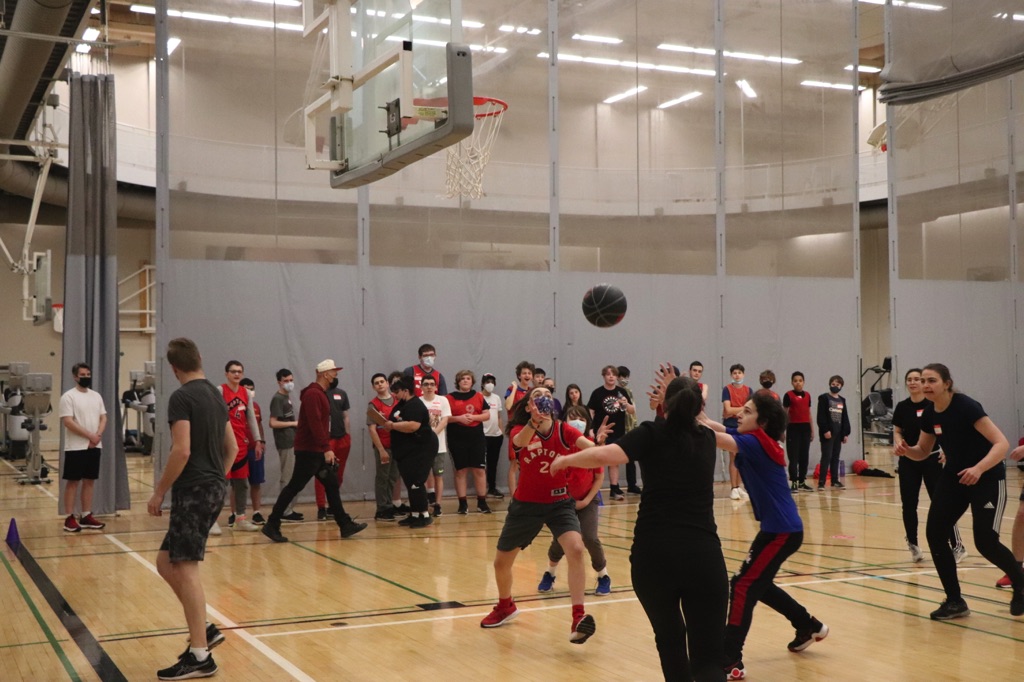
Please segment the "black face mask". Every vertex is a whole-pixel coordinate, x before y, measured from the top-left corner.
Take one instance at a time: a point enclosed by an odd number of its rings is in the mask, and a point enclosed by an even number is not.
[[[79,377],[77,380],[78,385],[83,388],[86,389],[90,388],[92,384],[92,377]]]
[[[339,379],[336,377],[330,382],[329,387],[329,389],[332,390],[336,389],[339,383]]]
[[[773,385],[773,382],[767,381],[764,381],[760,382],[762,387],[766,389],[770,389]]]

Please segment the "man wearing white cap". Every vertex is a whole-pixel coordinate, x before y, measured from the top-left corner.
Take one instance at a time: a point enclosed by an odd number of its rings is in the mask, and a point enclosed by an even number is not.
[[[341,369],[332,359],[325,359],[316,366],[316,380],[300,392],[300,408],[295,437],[295,463],[292,478],[281,492],[270,516],[262,529],[262,533],[275,542],[288,542],[279,529],[284,510],[305,487],[314,475],[323,483],[331,513],[340,530],[342,539],[350,537],[366,528],[366,524],[353,521],[343,508],[337,484],[337,463],[334,452],[330,450],[330,406],[326,391]]]

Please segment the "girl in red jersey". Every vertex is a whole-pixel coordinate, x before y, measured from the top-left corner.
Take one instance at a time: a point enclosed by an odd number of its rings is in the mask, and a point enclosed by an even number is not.
[[[520,475],[498,542],[494,565],[499,601],[490,614],[481,621],[481,627],[490,628],[501,626],[517,616],[518,610],[512,598],[513,564],[519,552],[531,544],[545,524],[560,543],[568,559],[568,580],[572,606],[570,642],[582,645],[596,630],[595,620],[584,612],[585,570],[583,560],[584,546],[574,500],[568,495],[568,482],[565,471],[553,476],[549,469],[556,456],[569,454],[595,445],[578,430],[552,417],[553,401],[549,389],[538,387],[529,392],[528,399],[519,402],[509,420],[508,430],[519,463]],[[603,442],[609,430],[603,423],[597,434],[598,442]]]
[[[471,370],[461,370],[456,374],[455,381],[457,390],[447,396],[452,412],[446,430],[448,447],[455,471],[455,483],[459,504],[458,513],[464,515],[468,513],[467,491],[467,472],[472,471],[477,495],[477,512],[488,514],[492,513],[486,501],[487,488],[486,477],[486,445],[482,423],[490,416],[489,408],[482,394],[474,390],[475,376]]]

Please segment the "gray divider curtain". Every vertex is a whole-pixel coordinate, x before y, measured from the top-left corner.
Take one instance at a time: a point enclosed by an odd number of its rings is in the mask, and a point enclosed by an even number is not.
[[[112,75],[97,76],[74,74],[70,82],[69,189],[64,298],[65,312],[62,372],[55,386],[61,386],[61,393],[74,387],[70,371],[75,363],[85,361],[92,367],[94,389],[102,395],[107,412],[108,422],[102,443],[103,456],[91,511],[96,514],[110,514],[130,507],[130,502],[118,387],[119,367],[119,334],[117,276],[117,230],[116,129],[114,79]],[[63,513],[64,489],[62,484],[58,510]],[[61,459],[63,466],[64,435],[62,431]]]

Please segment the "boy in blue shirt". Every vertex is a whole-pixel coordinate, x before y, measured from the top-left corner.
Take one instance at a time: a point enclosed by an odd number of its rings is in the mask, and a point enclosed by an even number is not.
[[[790,491],[783,449],[778,442],[786,429],[786,413],[782,405],[768,394],[758,393],[745,403],[737,418],[738,427],[729,428],[705,418],[705,424],[714,430],[718,447],[736,454],[735,463],[749,494],[755,517],[762,524],[744,562],[731,581],[729,614],[725,634],[725,671],[729,680],[744,679],[745,670],[742,660],[742,649],[752,621],[753,608],[760,600],[787,618],[796,630],[796,636],[788,646],[790,651],[799,652],[828,636],[828,626],[813,618],[808,611],[773,581],[781,565],[802,545],[803,525]]]

